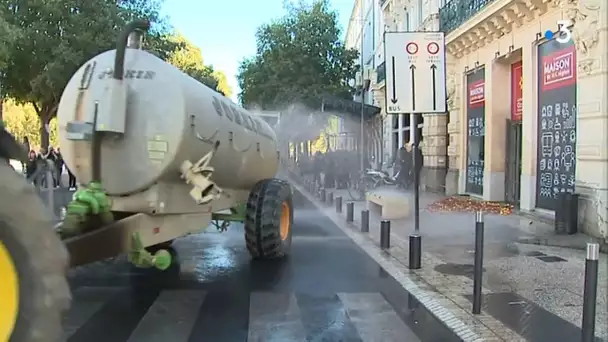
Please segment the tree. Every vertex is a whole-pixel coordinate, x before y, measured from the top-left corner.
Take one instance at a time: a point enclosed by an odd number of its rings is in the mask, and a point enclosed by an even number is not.
[[[242,90],[239,96],[241,103],[247,106],[256,105],[264,109],[279,109],[287,104],[317,100],[323,95],[330,94],[348,99],[354,91],[348,84],[348,80],[353,79],[357,70],[356,61],[358,54],[356,50],[346,49],[340,40],[341,32],[338,26],[337,14],[329,8],[328,0],[317,0],[310,5],[301,4],[288,7],[286,16],[260,27],[256,33],[257,51],[255,56],[245,60],[240,64],[237,79]]]
[[[4,103],[4,122],[8,131],[16,137],[19,141],[23,141],[24,137],[28,137],[31,149],[34,149],[41,146],[40,133],[38,127],[39,120],[36,112],[31,104],[23,105],[16,104],[14,100],[8,99]],[[57,131],[57,120],[55,118],[50,121],[50,144],[56,147],[58,142]]]
[[[229,98],[232,97],[232,90],[228,82],[228,80],[226,76],[223,71],[216,70],[213,74],[215,78],[218,82],[217,89],[217,91],[221,93],[225,96]]]
[[[158,16],[158,3],[153,1],[139,0],[125,0],[117,2],[102,0],[56,0],[52,1],[38,0],[0,0],[0,17],[4,18],[9,26],[18,28],[22,38],[10,46],[4,75],[2,81],[6,94],[20,103],[28,103],[32,105],[40,119],[39,128],[42,147],[47,147],[49,138],[46,126],[56,114],[61,94],[70,78],[82,64],[99,53],[114,48],[117,34],[127,21],[133,18],[148,19],[154,24],[147,38],[155,48],[173,46],[166,42],[165,24]]]
[[[231,92],[224,74],[214,70],[212,66],[208,66],[204,64],[204,60],[200,48],[191,43],[188,39],[181,34],[175,34],[168,39],[178,47],[169,54],[167,61],[193,78],[222,94],[228,97]]]
[[[12,47],[19,37],[20,33],[17,27],[8,23],[1,15],[0,17],[0,120],[4,119],[3,118],[3,104],[4,100],[3,91],[2,76],[7,65],[10,57],[10,52]]]

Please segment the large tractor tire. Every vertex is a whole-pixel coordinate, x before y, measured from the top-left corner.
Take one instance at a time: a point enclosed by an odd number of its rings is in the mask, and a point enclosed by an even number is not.
[[[61,317],[63,312],[68,309],[70,301],[70,290],[65,276],[68,265],[68,253],[53,229],[53,225],[47,210],[31,185],[26,182],[25,178],[17,173],[4,163],[0,163],[0,341],[29,342],[54,342],[62,339]]]
[[[274,259],[283,257],[289,254],[292,238],[293,214],[293,208],[292,193],[290,185],[285,181],[277,179],[269,179],[258,182],[252,189],[248,199],[245,222],[245,237],[247,248],[251,256],[255,259]]]

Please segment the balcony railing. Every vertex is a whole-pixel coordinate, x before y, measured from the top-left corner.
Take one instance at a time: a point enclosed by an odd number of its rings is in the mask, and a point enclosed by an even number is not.
[[[377,84],[382,82],[385,80],[386,76],[385,62],[382,62],[376,69],[376,74],[377,78],[376,82]]]
[[[440,31],[445,32],[446,34],[454,30],[476,14],[486,6],[496,0],[451,0],[439,10],[440,26]]]

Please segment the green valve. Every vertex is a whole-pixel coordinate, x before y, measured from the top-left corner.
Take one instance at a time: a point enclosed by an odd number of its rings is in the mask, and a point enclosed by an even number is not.
[[[103,189],[102,184],[98,182],[90,182],[87,186],[80,189],[74,194],[72,200],[66,207],[66,213],[61,230],[61,235],[64,237],[76,236],[91,229],[95,229],[105,225],[111,224],[114,220],[111,211],[111,203],[107,195]]]
[[[132,236],[131,250],[128,255],[128,258],[131,263],[137,267],[144,268],[149,268],[154,267],[160,270],[166,270],[172,264],[172,256],[168,251],[163,249],[159,250],[153,255],[145,249],[139,233],[134,233]]]
[[[159,250],[154,254],[153,261],[155,267],[160,270],[165,270],[170,267],[170,266],[172,262],[172,257],[168,250],[164,250],[166,249],[163,249]]]

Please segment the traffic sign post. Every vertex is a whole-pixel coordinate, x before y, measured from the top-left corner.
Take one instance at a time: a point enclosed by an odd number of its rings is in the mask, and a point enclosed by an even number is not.
[[[443,32],[385,32],[384,37],[384,44],[386,63],[386,114],[395,114],[412,113],[416,114],[429,113],[447,113],[447,106],[445,56],[445,38]]]
[[[384,44],[387,74],[386,79],[386,114],[407,114],[446,113],[447,109],[445,49],[445,38],[443,32],[385,32],[384,37]],[[419,155],[419,146],[420,138],[416,133],[412,148],[414,175],[414,232],[410,235],[409,244],[409,269],[421,269],[421,252],[422,246],[419,223],[419,187],[420,169],[419,165],[422,161]],[[410,129],[417,129],[417,120],[412,120]]]

